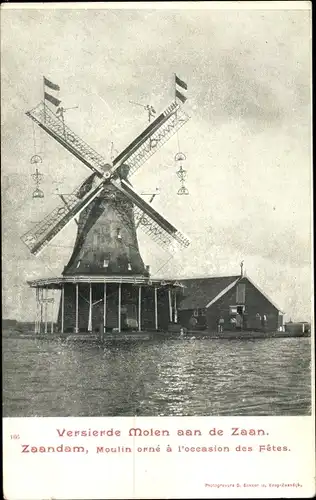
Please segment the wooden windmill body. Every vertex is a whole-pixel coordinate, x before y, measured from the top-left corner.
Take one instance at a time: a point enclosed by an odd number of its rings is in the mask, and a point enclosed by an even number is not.
[[[57,207],[40,222],[23,236],[22,240],[34,255],[38,254],[68,223],[76,217],[77,225],[77,235],[72,254],[60,277],[31,281],[30,286],[36,289],[38,298],[55,289],[62,290],[58,318],[58,330],[63,333],[120,331],[128,329],[145,330],[166,329],[176,318],[175,300],[180,284],[172,280],[165,281],[150,278],[149,267],[144,265],[139,249],[136,227],[140,227],[161,246],[167,248],[174,243],[185,247],[189,245],[189,240],[162,216],[135,191],[130,182],[130,176],[154,154],[189,118],[177,103],[173,103],[153,121],[111,164],[81,139],[57,116],[43,102],[26,114],[42,129],[92,171],[88,178],[70,194],[63,196],[63,203]],[[39,333],[42,326],[37,319],[35,330]]]

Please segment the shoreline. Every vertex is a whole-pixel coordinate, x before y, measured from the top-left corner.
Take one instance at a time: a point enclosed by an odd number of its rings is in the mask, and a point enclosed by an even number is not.
[[[214,332],[189,330],[182,334],[178,332],[153,331],[133,332],[107,333],[102,336],[98,334],[94,334],[87,332],[77,334],[71,333],[63,334],[57,333],[47,333],[39,334],[11,331],[3,331],[2,336],[6,338],[52,341],[63,341],[69,343],[91,343],[104,344],[108,342],[128,341],[163,340],[204,340],[208,339],[213,340],[229,339],[234,340],[251,340],[272,338],[276,339],[281,338],[311,338],[310,332],[305,332],[255,331],[229,331],[220,333]]]

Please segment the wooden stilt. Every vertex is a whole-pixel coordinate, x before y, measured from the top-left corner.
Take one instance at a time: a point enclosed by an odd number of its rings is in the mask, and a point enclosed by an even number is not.
[[[155,329],[158,330],[158,313],[157,296],[157,287],[154,287],[154,301],[155,319]]]
[[[118,292],[118,331],[121,332],[121,283],[119,283]]]
[[[61,295],[61,332],[63,335],[64,331],[64,284],[62,284]]]
[[[142,290],[141,286],[139,286],[138,295],[138,330],[141,331],[141,304]]]
[[[45,291],[44,314],[44,320],[45,324],[44,329],[44,333],[47,334],[48,330],[48,320],[47,316],[48,308],[48,301],[47,303],[48,295],[48,289],[46,286]]]
[[[75,320],[75,332],[76,334],[79,333],[79,312],[78,308],[79,304],[79,285],[80,284],[76,283],[76,303]]]
[[[169,320],[171,324],[173,319],[172,316],[172,304],[171,291],[169,288],[168,292],[168,296],[169,308]]]
[[[51,310],[51,334],[53,334],[54,330],[54,291],[52,288],[52,292],[51,305],[52,303]]]
[[[40,314],[39,329],[39,333],[41,333],[43,320],[43,291],[41,288],[39,292],[40,300]]]
[[[103,310],[103,334],[107,333],[106,332],[106,321],[107,303],[107,286],[105,282],[104,284],[104,293]]]
[[[35,318],[35,322],[34,329],[35,335],[38,334],[39,315],[39,294],[37,286],[36,288],[36,307]]]
[[[176,289],[174,292],[174,321],[176,324],[178,320],[177,307],[177,302]]]
[[[88,326],[88,330],[91,334],[92,330],[92,295],[92,285],[90,282],[89,287],[89,311]]]

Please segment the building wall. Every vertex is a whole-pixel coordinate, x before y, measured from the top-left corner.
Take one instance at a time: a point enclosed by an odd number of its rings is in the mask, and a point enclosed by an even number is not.
[[[7,319],[3,319],[2,322],[2,327],[3,329],[8,328],[12,328],[17,326],[17,320]]]
[[[230,312],[230,306],[245,305],[246,317],[247,318],[243,325],[243,329],[252,330],[259,330],[264,329],[261,321],[257,317],[257,312],[261,317],[266,314],[267,320],[265,330],[276,330],[279,326],[283,325],[283,316],[279,312],[276,307],[271,304],[259,290],[249,282],[247,278],[243,278],[230,290],[222,297],[211,306],[205,310],[205,317],[196,316],[197,323],[194,328],[192,326],[192,318],[194,318],[194,309],[180,310],[178,313],[179,322],[182,326],[190,329],[206,329],[213,331],[217,331],[218,327],[218,322],[221,317],[224,319],[224,330],[231,330],[233,327],[230,322],[231,317]],[[245,293],[239,293],[237,298],[237,287],[240,283],[245,285]],[[245,301],[237,304],[237,299],[242,300],[244,295]],[[212,291],[210,286],[210,298],[212,295]]]
[[[270,330],[275,330],[280,326],[283,319],[278,310],[264,295],[245,278],[241,280],[221,298],[206,310],[207,323],[208,329],[215,330],[217,329],[218,321],[221,316],[224,320],[224,330],[229,330],[233,328],[230,322],[230,306],[243,304],[236,304],[236,293],[238,284],[244,283],[246,287],[245,290],[245,310],[247,313],[247,321],[245,327],[249,330],[258,330],[263,329],[262,323],[257,317],[257,312],[261,317],[266,314],[267,320],[265,329]]]
[[[72,255],[63,272],[64,275],[104,275],[108,276],[115,275],[148,275],[139,251],[132,203],[113,186],[109,184],[102,191],[79,215],[77,236]],[[91,175],[82,186],[83,192],[90,189],[96,181],[95,176]]]
[[[187,310],[179,310],[178,313],[178,323],[182,326],[189,329],[193,329],[202,330],[207,328],[207,320],[206,316],[198,315],[199,316],[195,316],[194,312],[196,311],[194,309],[191,309]]]
[[[138,299],[139,287],[131,285],[122,285],[121,290],[121,330],[127,329],[126,318],[131,328],[138,329]],[[155,329],[154,286],[142,287],[141,316],[141,326],[142,330],[151,329]],[[64,288],[64,332],[74,332],[76,321],[76,288],[74,284],[66,284]],[[106,317],[106,329],[111,330],[118,327],[118,284],[107,284]],[[103,313],[104,309],[103,300],[104,289],[103,285],[92,284],[92,302],[101,301],[93,306],[92,311],[92,327],[94,332],[100,332],[103,328]],[[89,321],[89,285],[85,284],[79,284],[78,319],[79,332],[87,332]],[[157,296],[158,329],[165,330],[168,328],[169,316],[168,293],[166,289],[157,289]],[[58,330],[61,331],[61,302],[60,304],[58,318]]]

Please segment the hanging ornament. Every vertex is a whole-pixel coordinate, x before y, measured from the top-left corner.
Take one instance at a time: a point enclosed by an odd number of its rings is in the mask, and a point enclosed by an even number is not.
[[[177,193],[179,195],[188,195],[189,193],[188,189],[185,186],[185,181],[187,174],[187,170],[183,169],[182,162],[186,160],[186,156],[181,152],[178,152],[175,156],[175,161],[177,162],[181,162],[179,168],[176,173],[179,178],[181,185]]]
[[[44,198],[44,194],[42,190],[40,188],[39,190],[39,185],[43,178],[43,174],[40,173],[36,167],[36,170],[34,174],[32,174],[32,177],[35,182],[36,186],[35,191],[34,189],[32,197],[35,199],[36,198]]]
[[[39,185],[43,178],[43,174],[40,173],[37,167],[36,168],[35,173],[31,174],[31,176],[34,181],[36,186],[34,192],[33,190],[32,198],[35,199],[40,198],[44,198],[44,194],[43,192],[39,187]],[[41,156],[37,154],[36,140],[35,127],[33,122],[33,133],[34,151],[34,155],[30,158],[30,162],[32,165],[36,165],[40,163],[42,163],[42,158]]]
[[[33,164],[42,163],[42,158],[38,155],[36,154],[32,156],[30,160],[30,163]]]
[[[184,153],[180,152],[178,152],[175,156],[175,161],[185,161],[186,159],[186,157]]]

